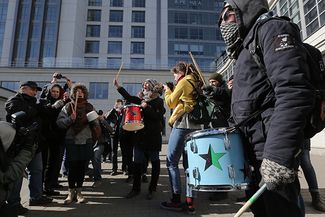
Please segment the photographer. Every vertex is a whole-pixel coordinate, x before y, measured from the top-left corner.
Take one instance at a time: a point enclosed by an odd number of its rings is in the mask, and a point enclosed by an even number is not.
[[[52,196],[61,194],[53,189],[58,186],[58,179],[60,171],[62,159],[63,159],[64,144],[65,130],[59,128],[56,123],[56,120],[62,108],[68,101],[63,99],[63,94],[64,90],[59,84],[55,83],[49,86],[49,91],[46,96],[46,98],[41,99],[43,111],[41,115],[42,121],[42,128],[41,133],[45,139],[42,142],[43,149],[42,150],[43,165],[44,183],[44,191],[47,196]]]
[[[20,145],[20,149],[16,156],[12,159],[8,154],[8,150],[12,149],[12,144],[16,135],[16,131],[12,125],[12,124],[2,121],[0,121],[0,184],[0,212],[2,216],[10,217],[14,217],[18,216],[16,210],[8,205],[7,201],[10,193],[16,181],[22,178],[23,172],[28,164],[31,160],[36,148],[33,142],[34,133],[33,132],[26,135],[27,138],[24,143]]]
[[[19,111],[24,111],[26,114],[25,118],[21,121],[20,125],[23,127],[27,127],[31,125],[36,121],[40,126],[41,122],[40,117],[41,107],[36,103],[37,99],[36,100],[37,91],[41,90],[34,81],[26,81],[21,84],[19,91],[17,94],[10,98],[8,100],[5,105],[5,108],[7,112],[6,118],[7,122],[11,122],[12,116],[15,113]],[[30,206],[37,205],[41,205],[52,202],[52,198],[49,198],[42,195],[42,155],[39,148],[32,160],[28,166],[29,176],[28,175],[29,183],[30,197],[29,204]],[[20,193],[22,182],[22,178],[16,182],[12,192],[8,200],[9,206],[13,207],[17,210],[17,214],[21,214],[25,213],[29,210],[25,208],[20,204]],[[34,143],[38,145],[39,136],[36,136]],[[23,138],[18,136],[18,140]],[[38,131],[37,134],[40,135]]]
[[[66,92],[69,92],[72,86],[73,85],[71,80],[59,73],[56,73],[56,72],[52,75],[52,79],[50,83],[45,85],[41,91],[40,96],[41,99],[45,99],[49,93],[50,91],[51,86],[54,84],[58,84],[60,79],[65,79],[66,81],[66,82],[62,88],[61,86],[60,95],[63,95],[65,91]]]

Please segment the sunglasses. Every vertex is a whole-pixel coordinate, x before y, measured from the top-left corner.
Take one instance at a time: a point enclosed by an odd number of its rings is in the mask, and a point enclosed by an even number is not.
[[[221,23],[224,22],[228,22],[233,15],[235,15],[235,13],[232,7],[228,6],[229,7],[224,8],[222,13],[221,14],[219,21],[219,27]]]

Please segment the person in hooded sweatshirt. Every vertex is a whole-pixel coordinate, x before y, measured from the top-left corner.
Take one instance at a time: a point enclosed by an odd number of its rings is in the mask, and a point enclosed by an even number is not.
[[[313,107],[313,93],[311,87],[303,75],[308,72],[307,55],[302,46],[299,29],[288,21],[279,19],[271,19],[264,23],[258,30],[258,42],[260,46],[266,71],[262,70],[255,61],[248,48],[254,37],[255,24],[270,14],[267,0],[226,0],[224,7],[220,15],[219,26],[227,47],[226,50],[229,57],[235,59],[234,74],[231,105],[233,119],[235,124],[239,123],[244,120],[257,110],[261,111],[260,115],[239,129],[246,140],[245,147],[250,163],[254,168],[252,174],[253,182],[250,190],[246,191],[248,199],[265,182],[267,189],[251,207],[254,216],[281,217],[297,217],[304,216],[304,207],[300,192],[300,186],[297,174],[299,155],[304,137],[304,129],[306,117]]]
[[[93,146],[99,138],[101,134],[101,128],[98,119],[95,119],[90,122],[86,115],[91,112],[95,113],[93,105],[88,102],[88,91],[85,85],[78,83],[72,86],[70,97],[71,96],[72,101],[68,103],[64,106],[59,114],[56,122],[59,127],[66,130],[65,142],[66,146],[66,152],[68,163],[68,170],[69,168],[68,178],[69,192],[67,197],[64,201],[64,204],[70,204],[75,201],[79,203],[85,203],[86,199],[81,192],[84,180],[86,166],[93,155]]]

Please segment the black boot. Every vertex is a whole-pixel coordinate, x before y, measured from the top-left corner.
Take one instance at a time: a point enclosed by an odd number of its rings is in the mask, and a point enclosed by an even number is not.
[[[143,164],[136,163],[134,164],[133,181],[133,186],[131,192],[130,191],[126,197],[127,198],[132,198],[136,196],[140,193],[141,189],[141,174],[143,166]]]
[[[310,192],[312,197],[312,205],[314,208],[315,209],[319,211],[325,212],[325,203],[320,194],[317,190],[316,192]]]
[[[152,162],[152,171],[150,183],[149,187],[149,191],[156,191],[157,184],[159,179],[160,171],[160,160]]]

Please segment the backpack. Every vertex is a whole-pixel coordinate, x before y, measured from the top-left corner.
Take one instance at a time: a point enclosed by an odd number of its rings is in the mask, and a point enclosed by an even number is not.
[[[199,91],[197,87],[191,82],[189,80],[189,83],[193,86],[194,90],[193,94],[196,100],[196,103],[193,110],[189,113],[189,120],[197,124],[202,124],[206,125],[210,123],[212,119],[213,115],[216,111],[217,107],[213,101],[208,99],[207,97],[202,94],[202,91]]]
[[[313,46],[306,43],[301,44],[304,48],[308,56],[307,62],[309,67],[309,73],[306,72],[306,76],[308,80],[313,87],[314,91],[315,103],[311,112],[308,116],[305,126],[304,133],[305,138],[311,138],[316,134],[324,129],[325,125],[325,72],[324,63],[321,52]],[[269,13],[262,15],[253,26],[254,35],[253,41],[249,44],[248,48],[250,53],[260,69],[264,72],[266,72],[261,49],[260,45],[258,43],[258,30],[262,25],[270,20],[275,19],[286,20],[297,28],[299,28],[296,24],[292,23],[288,17],[281,17],[273,16]]]

